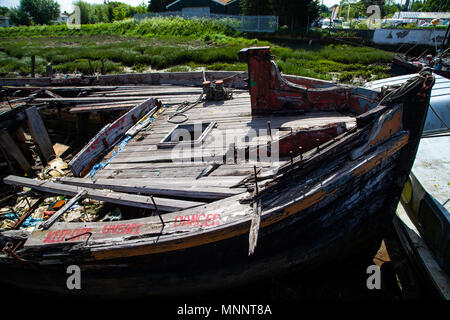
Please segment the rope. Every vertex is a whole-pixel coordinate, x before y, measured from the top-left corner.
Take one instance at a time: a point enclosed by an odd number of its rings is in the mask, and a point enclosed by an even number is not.
[[[426,79],[428,75],[431,75],[431,68],[426,68],[420,71],[418,75],[409,79],[399,87],[387,93],[380,101],[378,105],[380,105],[384,102],[392,102],[406,95],[417,87],[422,85]]]
[[[203,101],[203,92],[202,92],[199,97],[196,101],[192,103],[188,101],[186,101],[182,102],[175,112],[170,115],[169,116],[167,121],[171,123],[178,124],[182,123],[188,120],[189,119],[185,112],[191,109]],[[180,117],[181,116],[185,118],[179,121],[172,120],[172,118],[176,117]]]

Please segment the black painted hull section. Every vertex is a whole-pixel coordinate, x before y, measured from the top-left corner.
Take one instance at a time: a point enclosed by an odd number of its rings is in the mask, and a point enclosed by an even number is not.
[[[34,268],[2,265],[0,272],[8,278],[3,280],[14,279],[11,283],[28,289],[69,294],[92,296],[110,296],[174,295],[193,294],[223,288],[230,288],[253,282],[272,275],[293,272],[297,274],[310,271],[324,264],[341,260],[362,253],[368,248],[378,244],[392,218],[393,213],[386,202],[399,199],[390,199],[383,190],[388,190],[392,182],[393,172],[393,162],[386,162],[387,168],[378,168],[377,172],[364,176],[357,186],[353,183],[346,186],[343,195],[320,210],[308,209],[273,226],[261,229],[254,256],[248,257],[248,234],[215,243],[173,252],[119,259],[81,265],[82,290],[70,290],[66,289],[66,266],[38,266]]]

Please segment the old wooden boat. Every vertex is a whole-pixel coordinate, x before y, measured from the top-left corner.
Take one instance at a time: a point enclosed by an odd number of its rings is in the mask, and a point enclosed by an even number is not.
[[[405,185],[394,219],[394,224],[405,251],[432,293],[446,300],[450,299],[450,257],[448,253],[450,249],[450,219],[449,208],[450,187],[448,183],[450,171],[450,151],[448,147],[450,143],[449,129],[450,117],[450,80],[435,74],[435,82],[430,97],[430,104],[417,154],[409,177]],[[400,84],[414,76],[408,75],[375,81],[365,86],[372,89],[379,89],[384,85]]]
[[[63,208],[32,231],[12,230],[0,232],[0,238],[5,246],[0,259],[1,281],[25,288],[58,293],[93,296],[169,295],[201,292],[244,284],[284,272],[304,272],[324,263],[336,261],[361,252],[372,246],[391,222],[401,192],[414,160],[426,113],[434,78],[427,70],[400,86],[387,88],[381,92],[302,77],[282,76],[267,47],[242,49],[239,53],[240,59],[248,62],[248,90],[234,90],[233,99],[221,100],[231,95],[227,88],[237,79],[232,77],[213,82],[199,80],[197,94],[191,94],[193,104],[167,105],[149,98],[100,131],[69,164],[75,176],[52,181],[43,181],[9,175],[3,182],[12,185],[31,188],[36,192],[73,196]],[[121,222],[58,223],[59,213],[85,197],[117,204],[124,213]],[[81,269],[81,290],[67,289],[67,267],[75,264]],[[139,218],[132,213],[145,211]]]

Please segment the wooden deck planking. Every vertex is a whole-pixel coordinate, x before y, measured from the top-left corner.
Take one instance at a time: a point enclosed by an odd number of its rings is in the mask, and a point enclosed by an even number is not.
[[[95,175],[95,179],[129,179],[134,182],[140,179],[154,179],[163,183],[168,180],[185,178],[192,183],[197,176],[208,166],[208,162],[223,162],[223,157],[231,150],[228,145],[221,142],[225,132],[230,135],[227,139],[239,139],[238,148],[244,145],[250,146],[263,145],[270,141],[269,134],[251,138],[249,142],[243,143],[242,138],[251,130],[269,129],[266,121],[270,120],[272,131],[282,127],[291,127],[296,130],[340,122],[345,122],[349,128],[354,126],[355,122],[353,118],[337,113],[321,113],[265,117],[252,117],[251,113],[249,93],[241,90],[235,94],[233,100],[221,101],[210,101],[202,103],[187,111],[188,120],[182,124],[216,121],[217,125],[204,140],[202,147],[192,150],[188,149],[180,153],[171,149],[158,149],[157,144],[177,125],[167,121],[170,115],[177,110],[178,105],[167,105],[151,126],[139,132],[109,164]],[[234,185],[230,183],[224,185],[223,178],[237,176],[243,178],[253,173],[254,164],[264,172],[272,171],[279,166],[281,162],[267,163],[239,162],[237,164],[231,163],[222,164],[206,177],[213,181],[211,187],[221,186],[228,188]],[[202,88],[198,88],[188,95],[182,94],[164,96],[160,99],[163,104],[168,102],[190,97],[194,102]],[[177,90],[175,86],[160,91]],[[280,135],[287,135],[290,131],[281,131]],[[121,95],[126,95],[127,90],[122,90]],[[186,88],[181,87],[179,93]],[[196,156],[195,162],[190,161]],[[114,94],[116,90],[107,93]],[[202,181],[205,177],[197,180]]]

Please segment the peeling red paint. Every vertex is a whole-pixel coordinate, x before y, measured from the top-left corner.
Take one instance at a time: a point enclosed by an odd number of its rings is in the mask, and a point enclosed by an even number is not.
[[[359,114],[366,112],[372,105],[367,100],[360,96],[351,97],[351,88],[343,85],[335,85],[329,82],[322,81],[311,79],[297,79],[294,77],[282,77],[277,65],[271,58],[269,47],[261,47],[259,48],[250,48],[241,50],[239,54],[241,61],[247,61],[249,73],[249,88],[251,99],[251,107],[254,114],[270,113],[279,111],[318,110],[349,111]]]

